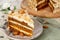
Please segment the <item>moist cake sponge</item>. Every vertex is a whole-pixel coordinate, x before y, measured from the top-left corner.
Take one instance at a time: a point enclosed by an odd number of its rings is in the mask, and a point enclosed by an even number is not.
[[[10,31],[12,31],[13,34],[15,34],[16,33],[16,35],[20,35],[20,32],[23,36],[32,36],[33,35],[33,29],[34,29],[34,21],[30,17],[28,14],[27,11],[22,9],[18,11],[16,11],[12,13],[9,13],[9,15],[8,15],[8,26]],[[15,31],[15,33],[14,32]],[[16,31],[15,30],[16,30]]]

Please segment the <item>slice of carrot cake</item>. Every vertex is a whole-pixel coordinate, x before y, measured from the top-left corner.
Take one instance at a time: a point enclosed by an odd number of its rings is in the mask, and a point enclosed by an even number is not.
[[[10,31],[13,31],[11,32],[15,35],[21,35],[22,34],[24,36],[32,36],[33,34],[34,25],[34,21],[31,19],[26,10],[21,9],[20,11],[16,11],[12,13],[9,13],[8,18],[8,27]]]

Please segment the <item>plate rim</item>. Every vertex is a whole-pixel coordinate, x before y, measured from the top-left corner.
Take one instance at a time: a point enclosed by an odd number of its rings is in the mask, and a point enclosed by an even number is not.
[[[43,29],[42,25],[43,26],[38,20],[34,19],[32,20],[36,20],[41,26],[41,29],[42,29],[36,36],[31,38],[32,39],[34,39],[38,37],[42,34],[43,30]],[[7,36],[9,38],[15,40],[19,40],[21,39],[15,38],[14,38],[6,34]],[[4,28],[5,32],[6,33],[6,30]]]

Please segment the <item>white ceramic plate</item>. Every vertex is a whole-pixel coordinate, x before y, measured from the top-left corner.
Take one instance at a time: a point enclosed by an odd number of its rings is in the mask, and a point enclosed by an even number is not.
[[[35,25],[35,29],[34,29],[32,38],[29,39],[33,39],[36,38],[42,34],[43,30],[42,24],[35,19],[34,20],[35,24],[33,25]],[[6,32],[9,38],[15,40],[20,40],[21,38],[21,37],[17,37],[13,36],[10,34],[9,33],[6,29]],[[27,40],[27,37],[25,37],[23,38],[22,36],[22,39],[26,40],[25,39]]]

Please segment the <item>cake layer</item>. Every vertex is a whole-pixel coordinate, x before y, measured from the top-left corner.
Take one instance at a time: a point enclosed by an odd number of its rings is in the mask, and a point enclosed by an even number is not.
[[[52,12],[54,9],[54,8],[52,4],[50,3],[48,3],[50,8],[51,8]]]
[[[25,28],[29,30],[34,30],[30,28],[19,23],[11,20],[8,21],[14,24],[16,24],[20,26],[20,25]]]
[[[46,2],[46,0],[40,0],[37,5],[39,6],[40,5]]]
[[[25,36],[25,34],[21,32],[19,32],[19,31],[15,29],[10,26],[9,25],[10,28],[9,29],[11,33],[15,36],[18,35]]]
[[[23,30],[27,32],[32,33],[32,30],[27,29],[20,25],[9,22],[9,25],[15,26],[19,29]]]
[[[14,29],[18,30],[20,32],[24,33],[25,35],[32,36],[32,33],[27,32],[23,30],[22,30],[15,26],[10,25],[8,25]]]
[[[50,5],[54,10],[54,2],[51,0],[50,1]]]
[[[9,17],[8,20],[12,20],[19,23],[32,29],[34,29],[27,24],[28,23],[17,21],[19,20]]]
[[[34,23],[32,19],[30,18],[28,18],[30,17],[26,14],[23,15],[22,13],[22,15],[18,13],[13,13],[13,15],[9,15],[8,17],[12,18],[19,21],[19,22],[23,22],[27,23],[30,27],[34,29],[34,24],[33,26]]]
[[[37,8],[38,10],[43,7],[47,5],[48,4],[48,0],[36,0],[39,1],[37,5]]]
[[[55,0],[49,0],[49,6],[53,9],[59,8],[60,2],[57,1],[59,0],[55,1],[57,0],[53,1]]]

